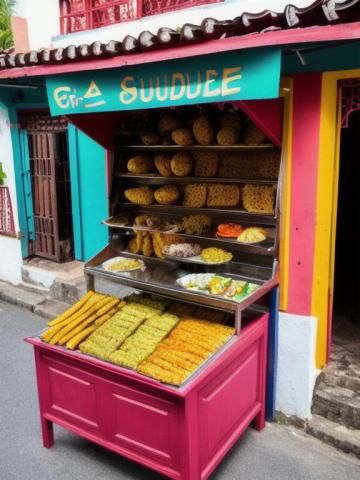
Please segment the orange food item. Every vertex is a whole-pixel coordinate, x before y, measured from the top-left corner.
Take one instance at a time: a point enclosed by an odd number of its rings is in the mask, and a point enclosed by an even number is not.
[[[243,229],[242,225],[230,223],[223,223],[225,224],[220,224],[217,229],[217,234],[219,237],[230,238],[237,238],[238,234],[239,236]]]

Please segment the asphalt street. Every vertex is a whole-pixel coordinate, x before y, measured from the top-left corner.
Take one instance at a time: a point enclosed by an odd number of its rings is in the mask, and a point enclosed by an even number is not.
[[[161,480],[161,476],[76,436],[60,428],[55,428],[55,445],[50,449],[43,448],[41,438],[38,413],[36,383],[32,347],[23,342],[23,337],[37,333],[45,324],[44,320],[19,308],[0,302],[0,356],[1,360],[0,381],[0,480]],[[343,454],[293,428],[275,424],[268,424],[262,434],[250,428],[235,446],[212,476],[211,480],[358,480],[360,476],[360,461],[349,455]]]

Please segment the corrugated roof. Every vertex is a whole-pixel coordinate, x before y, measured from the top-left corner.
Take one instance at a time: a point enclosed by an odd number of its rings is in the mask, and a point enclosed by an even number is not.
[[[113,40],[105,44],[99,41],[78,46],[59,47],[54,49],[45,49],[15,54],[7,54],[0,56],[0,70],[42,65],[50,65],[77,62],[85,60],[103,59],[131,54],[177,47],[201,43],[210,40],[244,36],[256,33],[262,33],[308,27],[360,21],[360,0],[316,0],[309,6],[305,8],[299,8],[289,3],[282,12],[275,12],[268,10],[257,13],[245,13],[231,20],[219,21],[213,18],[205,18],[200,25],[185,23],[179,31],[164,27],[159,28],[156,35],[149,31],[142,31],[138,37],[128,35],[120,41]]]

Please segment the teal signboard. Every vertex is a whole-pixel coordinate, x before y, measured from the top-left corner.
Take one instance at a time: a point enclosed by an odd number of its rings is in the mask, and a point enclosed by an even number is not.
[[[104,70],[92,71],[48,77],[46,83],[51,115],[140,109],[225,101],[276,98],[279,92],[281,53],[279,49],[255,50],[209,55],[177,60]]]

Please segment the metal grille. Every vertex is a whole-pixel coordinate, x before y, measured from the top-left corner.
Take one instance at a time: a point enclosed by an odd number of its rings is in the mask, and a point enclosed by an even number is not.
[[[16,236],[15,226],[14,221],[12,206],[10,195],[9,188],[5,186],[0,186],[0,234],[5,235],[12,236]]]
[[[29,132],[28,136],[29,140],[29,152],[31,169],[34,211],[35,236],[34,253],[37,255],[58,261],[61,259],[58,222],[57,205],[57,198],[55,160],[55,134],[51,133],[35,133]]]

